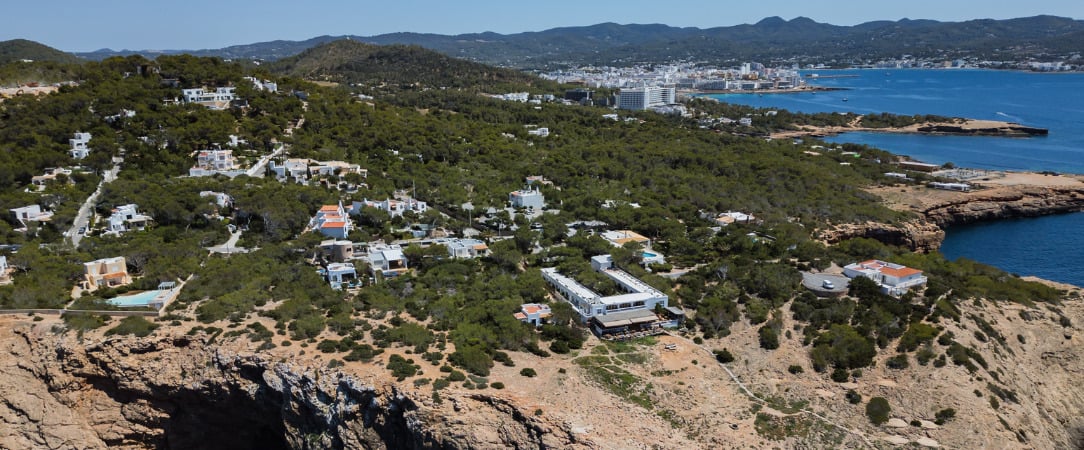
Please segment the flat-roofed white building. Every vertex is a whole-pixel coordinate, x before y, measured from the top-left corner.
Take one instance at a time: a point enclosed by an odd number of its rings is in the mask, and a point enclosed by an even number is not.
[[[345,239],[353,228],[352,222],[341,203],[334,205],[323,205],[310,222],[310,226],[315,230],[328,237],[339,239]]]
[[[591,264],[594,269],[612,279],[626,293],[609,296],[602,296],[573,279],[559,273],[556,268],[543,268],[542,273],[544,279],[560,293],[579,315],[582,322],[587,323],[592,319],[618,313],[639,312],[632,314],[627,318],[646,319],[657,306],[668,307],[668,296],[624,271],[613,267],[611,255],[601,255],[592,258]]]
[[[519,312],[514,313],[514,317],[519,320],[537,327],[542,325],[544,321],[552,316],[552,311],[549,305],[533,303],[521,305]]]
[[[140,213],[136,204],[128,204],[119,206],[113,209],[111,215],[108,220],[108,226],[104,233],[118,235],[131,230],[141,231],[145,229],[154,218]]]
[[[91,133],[83,132],[75,132],[73,138],[69,139],[70,148],[69,151],[69,155],[74,159],[85,159],[89,154],[90,150],[88,147],[89,142],[92,138]]]
[[[195,177],[210,176],[220,174],[232,178],[246,173],[245,170],[239,168],[237,161],[233,154],[232,150],[220,150],[201,150],[196,153],[196,164],[189,171],[189,176]]]
[[[352,263],[332,263],[327,266],[325,270],[327,279],[331,287],[336,290],[341,290],[344,286],[348,287],[352,287],[356,284],[358,280],[355,267]]]
[[[514,191],[509,194],[509,201],[513,208],[528,208],[541,210],[544,207],[545,201],[543,194],[536,188],[525,187],[524,189]]]
[[[489,255],[489,249],[486,243],[477,239],[449,239],[445,241],[436,243],[445,245],[448,250],[450,257],[457,259],[466,259],[482,257]]]
[[[199,104],[211,109],[226,109],[235,98],[235,87],[218,87],[213,91],[206,90],[202,88],[182,89],[182,98],[184,102]]]
[[[401,246],[394,244],[386,244],[378,243],[376,244],[370,244],[368,252],[370,264],[370,268],[374,274],[378,273],[386,277],[393,277],[409,271],[407,260],[402,250]]]
[[[871,279],[879,285],[883,293],[895,296],[901,295],[913,287],[926,284],[927,278],[921,270],[879,260],[869,260],[848,265],[844,267],[844,275],[850,278],[861,276]]]
[[[373,201],[366,199],[353,202],[351,209],[351,214],[360,215],[363,207],[371,207],[380,209],[386,212],[392,217],[401,216],[409,210],[417,214],[424,213],[428,208],[427,203],[413,198],[408,197],[401,199],[388,199],[381,201]]]

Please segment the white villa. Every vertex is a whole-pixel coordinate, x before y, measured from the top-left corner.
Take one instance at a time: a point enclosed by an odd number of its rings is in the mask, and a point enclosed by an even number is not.
[[[328,237],[339,239],[345,239],[352,229],[352,223],[341,203],[336,205],[325,205],[320,208],[314,217],[310,222],[311,227],[315,230]]]
[[[363,178],[367,178],[367,170],[362,168],[358,165],[340,161],[319,161],[302,158],[290,158],[283,162],[271,161],[269,167],[279,181],[291,181],[303,184],[307,183],[310,177],[319,176],[342,176],[349,173],[361,174]]]
[[[90,149],[88,148],[88,144],[92,137],[91,133],[81,132],[74,132],[74,138],[68,140],[70,144],[69,155],[74,159],[84,159],[89,155]]]
[[[47,182],[54,181],[60,175],[70,176],[73,172],[71,169],[57,167],[55,168],[46,168],[43,175],[33,176],[31,180],[31,187],[27,188],[26,192],[40,192],[46,189]],[[69,177],[69,183],[73,183],[72,182]]]
[[[874,281],[880,286],[883,293],[895,296],[901,295],[913,287],[925,284],[927,279],[920,270],[893,263],[877,260],[870,260],[851,264],[844,267],[844,275],[850,278],[864,276]]]
[[[371,201],[367,199],[353,202],[351,209],[351,214],[360,215],[363,207],[371,207],[380,209],[386,212],[392,217],[402,216],[406,211],[412,211],[417,214],[424,213],[428,208],[427,203],[410,197],[400,199],[388,199],[381,201]]]
[[[385,277],[393,277],[409,271],[407,260],[400,246],[395,244],[390,245],[379,243],[369,245],[368,253],[371,271],[375,274],[379,273]]]
[[[108,225],[105,234],[121,234],[128,231],[134,230],[143,231],[153,218],[138,212],[138,206],[135,204],[128,204],[114,208],[111,215],[108,220]]]
[[[548,305],[533,303],[522,304],[519,312],[514,313],[514,317],[519,320],[537,327],[542,325],[543,321],[552,316],[551,308]]]
[[[457,259],[466,259],[482,257],[489,255],[490,251],[488,247],[483,241],[475,239],[450,239],[444,242],[439,242],[447,247],[450,257]]]
[[[221,174],[231,178],[245,174],[245,170],[239,168],[237,161],[233,154],[233,150],[202,150],[196,153],[196,165],[189,169],[189,176],[196,177],[211,176],[217,174]]]
[[[333,289],[337,290],[341,290],[345,284],[348,287],[357,282],[357,276],[355,268],[352,263],[332,263],[327,266],[326,271],[327,280]]]
[[[615,268],[610,255],[601,255],[591,258],[591,264],[594,269],[612,279],[626,293],[604,297],[576,281],[559,273],[555,268],[542,268],[543,278],[561,294],[580,316],[581,321],[585,323],[590,322],[597,333],[617,329],[626,329],[630,326],[641,326],[657,322],[659,317],[653,312],[657,305],[665,309],[668,305],[668,297],[658,290],[622,270]]]
[[[85,281],[86,289],[92,291],[102,287],[115,287],[125,285],[132,282],[132,278],[127,271],[125,257],[114,257],[101,259],[85,263]]]
[[[540,210],[544,207],[545,200],[543,194],[536,188],[533,189],[528,186],[521,190],[514,191],[509,194],[509,201],[513,208],[530,208]]]
[[[42,210],[40,205],[34,204],[23,207],[10,209],[10,211],[16,221],[20,223],[23,227],[27,226],[29,222],[39,222],[51,220],[52,212]]]
[[[235,87],[218,87],[213,91],[206,91],[202,88],[182,89],[182,98],[185,103],[196,103],[211,109],[226,109],[235,98]]]

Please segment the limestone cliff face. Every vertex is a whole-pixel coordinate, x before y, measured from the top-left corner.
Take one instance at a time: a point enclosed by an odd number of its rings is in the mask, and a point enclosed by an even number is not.
[[[958,199],[926,206],[921,212],[925,217],[943,227],[947,226],[991,220],[1022,217],[1030,217],[1079,211],[1084,211],[1084,188],[1076,187],[1056,187],[1021,186],[1008,189],[994,189],[987,191],[980,191]]]
[[[875,222],[868,222],[860,224],[843,224],[821,232],[818,238],[830,244],[834,244],[848,239],[859,238],[871,238],[890,245],[902,246],[918,252],[936,251],[945,237],[945,232],[934,223],[923,220],[916,220],[899,225],[894,225]]]
[[[538,417],[522,413],[511,403],[483,394],[449,398],[441,406],[394,387],[369,386],[352,377],[332,370],[308,368],[217,348],[199,337],[179,336],[110,339],[83,343],[70,335],[57,334],[43,326],[21,325],[3,332],[0,346],[0,448],[95,449],[99,448],[308,449],[338,448],[359,449],[412,448],[577,448],[572,435]],[[456,414],[467,408],[471,414]]]

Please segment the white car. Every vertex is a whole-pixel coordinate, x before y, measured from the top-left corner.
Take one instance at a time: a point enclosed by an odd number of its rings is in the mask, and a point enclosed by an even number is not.
[[[824,280],[822,283],[822,287],[826,289],[835,289],[834,283],[832,281],[828,280]]]

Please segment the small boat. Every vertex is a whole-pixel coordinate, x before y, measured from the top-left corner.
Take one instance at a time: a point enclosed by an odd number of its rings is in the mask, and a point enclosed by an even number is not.
[[[845,97],[843,98],[842,99],[843,102],[847,102],[848,100],[849,99]]]

